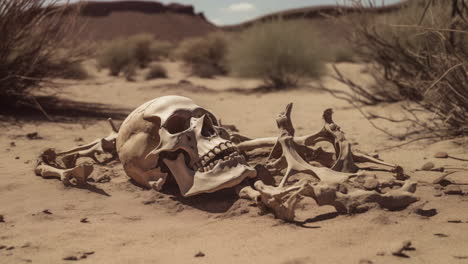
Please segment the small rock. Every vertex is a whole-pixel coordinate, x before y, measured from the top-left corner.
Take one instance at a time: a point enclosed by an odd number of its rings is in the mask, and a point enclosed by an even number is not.
[[[81,221],[79,222],[84,223],[89,223],[89,222],[88,218],[83,218],[79,220]]]
[[[379,183],[377,179],[372,177],[366,177],[366,178],[364,182],[363,187],[368,190],[372,190],[376,189],[379,185]]]
[[[452,219],[447,221],[449,223],[463,223],[463,221],[461,220],[456,219]]]
[[[384,251],[380,251],[375,254],[378,256],[385,256],[385,252]]]
[[[425,171],[429,171],[435,167],[435,164],[432,162],[428,162],[424,164],[421,168],[421,170]]]
[[[78,137],[73,140],[76,142],[83,142],[84,141],[82,137]]]
[[[5,249],[7,246],[4,245],[0,245],[0,250]]]
[[[6,250],[12,250],[16,248],[13,246],[9,246],[11,247],[7,247]]]
[[[404,240],[406,241],[398,242],[392,245],[390,249],[390,253],[395,256],[406,257],[408,256],[405,254],[404,253],[405,250],[409,250],[413,249],[411,246],[412,242],[408,240]]]
[[[34,132],[26,134],[26,137],[31,140],[35,140],[42,139],[41,135],[40,137],[38,133],[39,132]]]
[[[50,209],[46,209],[42,211],[44,214],[48,214],[50,215],[53,213],[48,210]]]
[[[16,156],[15,159],[18,160],[21,158],[18,156]]]
[[[10,146],[12,147],[16,147],[16,143],[14,142],[10,142]]]
[[[5,221],[5,220],[4,216],[0,214],[0,223],[4,223]]]
[[[438,152],[436,153],[435,153],[434,157],[437,158],[448,158],[449,156],[447,152]]]
[[[66,256],[68,257],[64,257],[63,260],[70,261],[77,261],[78,259],[78,257],[74,256]]]
[[[435,233],[432,235],[439,237],[448,237],[448,235],[441,233]]]
[[[452,256],[456,259],[468,259],[468,255],[466,256]]]
[[[31,246],[31,243],[29,242],[24,243],[21,247],[22,248],[27,248]]]
[[[156,200],[154,199],[149,199],[151,200],[146,200],[142,202],[144,205],[148,205],[156,203]]]
[[[445,188],[444,192],[445,194],[454,195],[462,195],[463,193],[462,189],[457,185],[449,185]]]
[[[360,261],[359,259],[359,264],[373,264],[374,262],[368,259],[361,259]]]
[[[417,208],[413,210],[414,213],[419,215],[427,217],[431,217],[437,215],[438,212],[437,209],[434,208],[430,209]]]
[[[204,257],[205,255],[203,252],[199,251],[196,255],[195,253],[195,257]]]

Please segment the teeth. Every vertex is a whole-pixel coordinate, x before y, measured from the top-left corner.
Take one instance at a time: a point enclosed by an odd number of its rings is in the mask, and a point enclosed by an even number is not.
[[[224,143],[226,144],[221,144],[220,147],[221,150],[225,150],[228,149],[227,144],[230,144],[228,143]]]
[[[214,153],[217,154],[218,154],[222,151],[221,150],[219,147],[215,147],[214,149]]]
[[[232,142],[228,142],[226,143],[227,147],[232,148],[233,147],[233,143]]]
[[[210,163],[209,168],[212,169],[214,168],[214,163]]]
[[[209,159],[213,159],[215,156],[216,155],[212,152],[209,152],[208,155]]]
[[[205,156],[204,159],[204,161],[205,163],[209,161],[210,159],[210,157],[209,156]]]
[[[198,171],[200,172],[204,172],[204,168],[199,168]]]

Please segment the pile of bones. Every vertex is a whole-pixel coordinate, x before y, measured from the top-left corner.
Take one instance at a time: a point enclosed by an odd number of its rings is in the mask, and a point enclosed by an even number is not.
[[[276,119],[280,135],[276,138],[250,139],[241,135],[231,126],[222,126],[214,115],[188,98],[180,96],[163,96],[145,103],[132,112],[118,128],[109,120],[113,131],[108,136],[64,152],[58,152],[49,148],[40,155],[35,171],[38,176],[60,178],[65,185],[84,185],[94,166],[88,162],[78,163],[79,158],[91,158],[95,163],[104,164],[119,159],[126,173],[134,182],[143,187],[161,191],[168,177],[174,177],[182,196],[187,197],[203,193],[210,193],[226,188],[234,188],[240,197],[255,201],[260,209],[271,211],[276,217],[288,221],[294,221],[297,204],[305,197],[311,197],[319,206],[331,205],[341,214],[351,214],[366,211],[372,206],[393,210],[402,209],[419,199],[414,195],[416,183],[408,180],[401,167],[384,162],[376,157],[351,151],[351,145],[338,125],[333,122],[331,108],[323,112],[324,127],[317,133],[304,136],[296,136],[291,120],[292,103]],[[375,177],[369,170],[382,170],[391,172],[391,176],[384,179]],[[329,153],[316,145],[323,141],[331,143],[334,151]],[[357,163],[374,165],[370,167],[359,167]],[[102,154],[107,154],[107,159],[101,161]]]

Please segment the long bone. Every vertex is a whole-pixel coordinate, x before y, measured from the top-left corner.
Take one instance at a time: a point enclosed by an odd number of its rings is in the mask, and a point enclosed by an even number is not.
[[[93,171],[93,166],[87,163],[81,164],[77,166],[70,167],[66,164],[62,165],[57,160],[57,155],[54,149],[46,149],[40,156],[34,171],[35,171],[36,175],[40,176],[44,178],[56,178],[60,179],[65,186],[71,185],[71,180],[75,179],[77,185],[84,185],[88,177]]]
[[[109,135],[103,138],[95,140],[85,145],[76,147],[63,152],[57,153],[58,158],[59,157],[67,163],[69,163],[71,167],[75,166],[74,162],[70,162],[82,157],[87,157],[92,159],[98,164],[106,164],[112,161],[117,159],[116,147],[115,143],[118,135],[118,128],[113,122],[111,118],[109,118],[108,121],[112,129]],[[97,160],[96,154],[109,154],[113,156],[103,161]]]
[[[354,172],[358,169],[354,162],[368,162],[390,167],[396,171],[401,170],[399,166],[386,162],[363,153],[356,152],[352,152],[350,148],[350,144],[345,137],[339,126],[334,123],[332,117],[333,112],[330,108],[324,111],[322,118],[325,120],[325,125],[319,132],[312,134],[293,138],[294,142],[298,145],[307,146],[313,146],[319,142],[326,141],[333,144],[337,158],[335,163],[332,167],[334,170],[346,172]],[[269,159],[274,158],[279,158],[281,155],[281,148],[276,137],[269,137],[243,141],[237,144],[238,149],[241,151],[249,151],[260,148],[273,147]],[[290,114],[292,107],[288,105],[286,110],[283,114],[289,111],[288,119],[290,120]],[[292,125],[292,123],[286,123],[283,125]],[[290,135],[294,136],[294,130],[291,130],[292,134]],[[303,154],[302,151],[299,153]]]

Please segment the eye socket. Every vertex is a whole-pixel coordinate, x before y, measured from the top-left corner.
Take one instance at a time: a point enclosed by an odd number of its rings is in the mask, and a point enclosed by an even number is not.
[[[165,127],[169,133],[174,134],[182,132],[189,128],[190,124],[189,123],[189,118],[184,117],[186,116],[178,115],[174,115],[168,119],[165,124]]]

